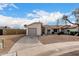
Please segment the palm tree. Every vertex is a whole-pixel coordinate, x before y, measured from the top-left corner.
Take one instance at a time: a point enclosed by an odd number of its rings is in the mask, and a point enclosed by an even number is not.
[[[72,24],[75,24],[71,22],[68,18],[68,16],[64,15],[63,15],[62,19],[65,20],[65,24],[67,25],[67,21],[68,22]],[[69,30],[67,30],[67,31],[69,35]],[[67,27],[66,26],[66,28],[67,28]]]

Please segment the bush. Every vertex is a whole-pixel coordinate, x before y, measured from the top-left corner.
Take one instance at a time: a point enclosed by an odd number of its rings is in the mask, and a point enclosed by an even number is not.
[[[71,30],[70,35],[74,35],[78,33],[76,32],[72,32]]]
[[[58,35],[64,34],[64,32],[59,32]]]

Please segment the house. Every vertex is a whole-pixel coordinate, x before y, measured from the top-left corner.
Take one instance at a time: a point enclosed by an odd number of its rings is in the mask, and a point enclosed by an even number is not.
[[[60,32],[64,30],[62,25],[58,26],[52,25],[46,25],[44,26],[45,30],[45,34],[47,35],[48,34],[58,34],[56,33]]]
[[[61,34],[59,33],[64,34],[70,34],[68,33],[73,31],[74,32],[78,32],[78,26],[64,25],[58,25],[60,26],[54,25],[44,25],[40,22],[34,22],[34,23],[27,25],[26,34],[26,35],[31,36],[39,36],[43,35],[56,34]]]
[[[73,25],[73,26],[64,27],[65,31],[63,31],[67,34],[71,34],[75,35],[77,33],[78,35],[78,26],[77,25]]]
[[[48,25],[44,25],[40,22],[34,22],[34,23],[27,25],[26,34],[26,35],[31,36],[38,36],[51,34],[55,33],[59,33],[58,32],[63,30],[63,27],[62,26],[58,26]]]
[[[44,34],[71,34],[76,35],[74,34],[78,33],[78,26],[76,25],[70,26],[72,25],[67,25],[63,26],[63,25],[56,26],[50,25],[52,26],[47,26],[45,27],[45,31],[46,33]]]

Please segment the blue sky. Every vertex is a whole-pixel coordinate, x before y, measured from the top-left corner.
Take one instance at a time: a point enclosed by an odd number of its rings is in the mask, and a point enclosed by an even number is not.
[[[79,8],[79,4],[77,3],[18,3],[14,4],[0,4],[0,15],[1,21],[0,19],[1,23],[0,25],[2,26],[3,25],[12,26],[16,25],[14,26],[19,27],[20,25],[24,25],[25,23],[29,24],[33,22],[38,21],[45,23],[47,22],[47,24],[56,25],[56,21],[55,20],[62,17],[63,13],[64,14],[70,15],[70,14],[74,9]],[[74,17],[72,14],[70,18],[70,20],[74,22]],[[4,24],[7,23],[9,21],[11,21],[11,23],[9,24]],[[46,19],[48,20],[45,20]]]
[[[62,13],[70,12],[71,11],[75,9],[75,8],[79,8],[79,4],[77,3],[34,3],[36,4],[32,3],[16,3],[15,5],[19,8],[17,9],[13,7],[8,7],[4,8],[4,11],[2,11],[6,13],[0,13],[1,14],[8,16],[17,17],[24,17],[26,15],[24,14],[30,13],[34,10],[40,9],[38,10],[44,10],[50,12],[55,12],[60,11]],[[11,10],[10,11],[10,9],[11,9]],[[16,15],[15,16],[15,14],[16,14]]]

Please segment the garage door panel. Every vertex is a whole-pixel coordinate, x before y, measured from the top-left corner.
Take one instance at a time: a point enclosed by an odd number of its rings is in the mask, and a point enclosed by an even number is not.
[[[37,34],[37,29],[35,28],[29,28],[28,31],[28,35],[32,36],[36,36]]]

